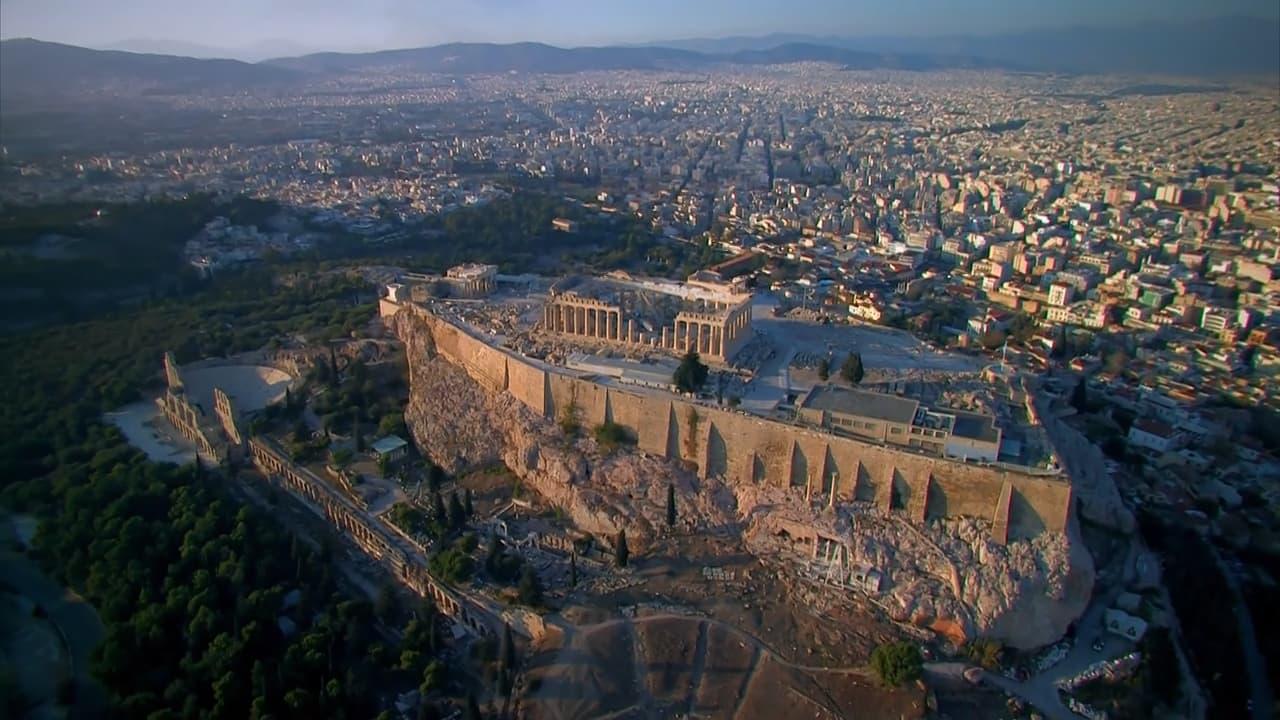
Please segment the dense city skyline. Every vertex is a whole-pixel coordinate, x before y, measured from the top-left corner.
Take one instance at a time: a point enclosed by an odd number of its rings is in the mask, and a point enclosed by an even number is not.
[[[782,5],[760,1],[687,3],[666,0],[640,5],[589,3],[578,0],[488,0],[445,8],[441,4],[383,0],[359,4],[326,0],[321,3],[288,2],[265,4],[237,0],[221,3],[169,3],[147,0],[113,8],[110,16],[100,16],[86,0],[11,0],[0,7],[0,38],[26,37],[98,47],[149,50],[186,50],[190,54],[229,54],[248,57],[289,55],[322,50],[356,51],[428,45],[459,41],[492,42],[538,41],[563,46],[664,42],[687,38],[802,33],[864,37],[984,35],[1066,26],[1109,28],[1124,24],[1174,22],[1234,16],[1280,18],[1276,4],[1257,0],[1225,0],[1207,9],[1203,3],[1136,0],[1118,5],[1097,0],[1068,4],[1030,5],[1002,0],[985,0],[960,6],[940,0],[913,0],[903,3],[810,0]]]

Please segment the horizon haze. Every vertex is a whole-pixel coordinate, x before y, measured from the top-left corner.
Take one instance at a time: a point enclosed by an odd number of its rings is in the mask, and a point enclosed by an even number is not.
[[[1247,17],[1280,21],[1280,5],[1259,0],[1223,0],[1210,8],[1185,0],[1136,0],[1121,4],[1092,0],[1066,5],[1033,6],[1002,0],[983,0],[961,6],[941,0],[912,0],[903,3],[827,0],[802,0],[782,6],[757,0],[716,0],[693,4],[664,0],[638,5],[588,3],[581,0],[485,0],[445,10],[440,3],[415,4],[404,0],[376,0],[359,4],[323,0],[319,3],[285,2],[266,5],[245,1],[175,3],[144,0],[115,8],[105,17],[87,0],[9,0],[0,7],[0,39],[25,37],[95,48],[203,57],[224,57],[251,61],[317,52],[366,52],[462,42],[538,42],[564,47],[619,45],[683,45],[696,40],[777,35],[818,35],[845,39],[978,37],[1063,29],[1103,31],[1118,27],[1163,23],[1184,23]]]

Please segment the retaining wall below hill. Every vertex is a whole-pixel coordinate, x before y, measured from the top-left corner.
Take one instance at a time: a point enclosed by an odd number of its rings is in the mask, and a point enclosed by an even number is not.
[[[768,484],[797,489],[821,501],[865,500],[884,508],[902,510],[917,520],[965,515],[987,518],[993,523],[993,536],[1000,542],[1066,530],[1072,503],[1071,484],[1062,476],[1041,476],[1000,467],[975,465],[877,445],[735,411],[692,403],[663,393],[610,387],[492,346],[420,306],[381,301],[380,311],[385,318],[403,311],[413,312],[429,328],[437,354],[459,366],[490,392],[510,394],[538,414],[556,421],[571,413],[587,428],[610,420],[631,432],[641,451],[689,462],[703,476],[720,476],[730,483]]]

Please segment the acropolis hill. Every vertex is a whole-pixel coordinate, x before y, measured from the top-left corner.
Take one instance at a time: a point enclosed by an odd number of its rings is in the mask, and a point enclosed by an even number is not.
[[[963,462],[869,442],[706,404],[650,388],[632,389],[601,382],[590,373],[559,367],[497,347],[473,332],[437,314],[424,304],[385,298],[380,303],[384,320],[408,310],[429,328],[437,352],[491,392],[506,392],[542,417],[555,420],[575,411],[587,427],[612,421],[631,433],[640,451],[692,464],[701,477],[718,476],[730,483],[794,488],[816,502],[865,501],[885,510],[901,510],[918,521],[939,517],[972,516],[991,520],[992,536],[998,541],[1066,530],[1071,504],[1071,485],[1062,473]],[[617,327],[616,311],[607,311],[599,327]],[[548,312],[566,307],[559,296],[548,305]],[[677,340],[681,344],[685,336],[683,323]]]
[[[1083,610],[1093,581],[1093,562],[1078,539],[1069,474],[1050,462],[1016,464],[1007,450],[991,461],[962,434],[1001,447],[1004,430],[1020,439],[1008,442],[1018,457],[1027,457],[1031,431],[980,413],[893,395],[858,412],[883,414],[890,429],[901,419],[902,437],[881,442],[837,424],[841,416],[822,410],[843,397],[813,402],[813,389],[793,408],[758,413],[749,383],[740,403],[680,394],[667,387],[675,355],[701,341],[696,331],[608,337],[607,329],[627,327],[627,318],[606,310],[591,320],[604,337],[575,338],[553,312],[565,302],[554,281],[537,290],[518,277],[514,293],[482,300],[413,296],[407,287],[394,284],[379,305],[384,324],[407,346],[411,392],[405,418],[420,450],[451,473],[501,463],[552,505],[563,508],[579,531],[607,538],[622,528],[639,553],[662,534],[662,498],[669,482],[676,487],[689,522],[705,531],[737,533],[754,553],[791,560],[800,571],[868,597],[893,616],[958,640],[989,635],[1017,647],[1053,642]],[[597,428],[619,426],[630,440],[614,451],[572,434],[568,427]],[[751,319],[749,296],[719,309]],[[737,339],[741,353],[759,352],[760,336]],[[716,372],[733,379],[742,369],[713,359]],[[680,302],[662,311],[676,318]],[[841,390],[861,398],[872,392]],[[715,332],[700,336],[714,344]]]

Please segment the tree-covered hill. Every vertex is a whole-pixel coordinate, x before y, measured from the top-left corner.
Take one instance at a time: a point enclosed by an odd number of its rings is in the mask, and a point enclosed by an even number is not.
[[[431,615],[410,622],[399,648],[379,638],[371,605],[342,596],[326,558],[294,539],[264,510],[239,502],[216,470],[153,464],[101,420],[101,413],[135,397],[146,384],[158,382],[161,352],[176,347],[182,360],[258,347],[277,334],[305,329],[320,333],[347,329],[368,319],[372,306],[356,304],[358,286],[344,279],[280,288],[261,276],[244,276],[181,301],[159,301],[119,315],[6,337],[0,343],[0,477],[0,505],[40,519],[33,553],[50,573],[87,598],[99,611],[108,631],[92,668],[112,697],[114,715],[125,718],[371,718],[386,706],[390,691],[417,688],[434,654]],[[21,707],[21,698],[2,698],[1,714]]]

